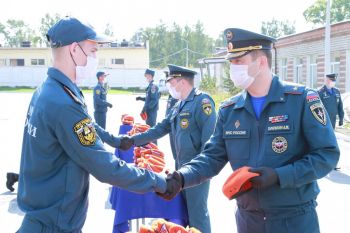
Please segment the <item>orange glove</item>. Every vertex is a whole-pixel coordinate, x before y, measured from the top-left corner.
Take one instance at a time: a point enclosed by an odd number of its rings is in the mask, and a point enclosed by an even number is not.
[[[123,114],[121,119],[122,123],[122,124],[127,125],[133,125],[134,123],[134,117],[130,115],[126,114]]]
[[[257,173],[251,172],[249,171],[250,167],[245,166],[236,170],[228,177],[223,186],[222,190],[224,194],[227,198],[231,200],[244,193],[252,189],[252,184],[250,180],[250,179],[260,175]]]
[[[146,121],[148,118],[148,116],[146,112],[141,112],[141,114],[140,115],[142,120]]]

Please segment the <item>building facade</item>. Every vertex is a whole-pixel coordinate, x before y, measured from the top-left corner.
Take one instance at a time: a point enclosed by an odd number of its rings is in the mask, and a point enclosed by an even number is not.
[[[16,48],[0,47],[0,86],[28,86],[35,87],[39,85],[46,77],[47,68],[52,66],[52,57],[50,48],[46,48],[24,47]],[[110,85],[114,87],[140,87],[147,85],[143,76],[144,70],[149,67],[149,47],[147,42],[145,46],[112,46],[108,46],[100,47],[97,55],[99,65],[98,69],[105,71],[111,74],[109,78]],[[89,77],[84,84],[86,86],[92,86],[96,85],[96,77]]]
[[[302,84],[312,88],[316,88],[321,87],[324,83],[325,72],[324,63],[324,48],[325,28],[324,27],[280,38],[278,40],[275,45],[276,50],[275,57],[273,64],[273,69],[281,79]],[[350,21],[346,21],[331,25],[331,57],[330,55],[331,65],[330,69],[331,73],[338,73],[338,80],[336,86],[340,89],[342,93],[350,91]]]

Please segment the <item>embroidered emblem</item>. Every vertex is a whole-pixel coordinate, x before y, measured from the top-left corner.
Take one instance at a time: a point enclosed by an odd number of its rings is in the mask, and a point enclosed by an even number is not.
[[[306,100],[307,98],[307,103],[318,101],[320,100],[319,95],[314,91],[308,91],[307,93]]]
[[[235,123],[236,130],[238,127],[239,129],[240,124],[239,120],[238,119]]]
[[[180,120],[180,126],[182,129],[186,129],[189,125],[189,122],[187,118],[184,118]]]
[[[326,117],[326,113],[322,104],[323,103],[317,102],[319,103],[312,104],[310,107],[310,109],[313,115],[317,121],[324,125],[326,125],[327,120]]]
[[[76,123],[73,129],[74,131],[77,135],[80,142],[83,146],[87,146],[94,145],[96,141],[96,132],[92,122],[91,123],[91,119],[87,118],[86,118]]]
[[[228,51],[231,51],[233,49],[233,45],[232,42],[229,42],[227,47]]]
[[[275,151],[277,153],[282,153],[286,151],[288,147],[288,143],[286,139],[283,137],[279,137],[281,136],[274,138],[272,142],[272,147],[273,151]]]
[[[151,89],[151,93],[154,94],[156,91],[156,85],[152,85]]]
[[[226,34],[226,39],[228,40],[232,40],[233,38],[233,33],[230,31],[229,30]]]
[[[288,119],[288,115],[278,115],[280,116],[275,116],[269,117],[269,123],[270,121],[273,125],[273,123],[286,122]]]
[[[208,104],[203,104],[202,107],[203,111],[206,115],[210,115],[212,112],[212,108],[210,103],[206,103]]]
[[[99,96],[101,92],[98,88],[96,91],[97,96],[98,94]]]

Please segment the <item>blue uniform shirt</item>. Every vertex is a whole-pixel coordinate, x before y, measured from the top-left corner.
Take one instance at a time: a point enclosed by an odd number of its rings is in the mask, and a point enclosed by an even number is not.
[[[149,84],[147,88],[146,87],[146,92],[145,103],[143,108],[143,112],[147,112],[148,114],[158,110],[159,106],[159,101],[160,95],[158,86],[155,84],[154,83],[153,79]]]
[[[204,145],[213,132],[215,122],[216,114],[213,100],[210,96],[194,88],[185,101],[178,101],[164,120],[146,132],[135,136],[134,135],[135,145],[141,145],[153,140],[160,138],[170,132],[174,140],[174,144],[176,155],[176,166],[179,166],[189,161],[202,150]],[[180,107],[181,102],[185,103]]]
[[[333,128],[335,128],[336,118],[337,114],[339,117],[339,122],[343,122],[344,116],[343,104],[342,101],[340,92],[338,88],[334,88],[328,89],[325,84],[323,87],[318,90],[318,92],[323,104],[325,107],[329,115]]]
[[[95,87],[93,91],[93,99],[95,112],[107,112],[107,107],[112,105],[106,100],[107,91],[106,90],[101,83],[98,83]]]
[[[260,117],[261,112],[263,108],[263,106],[265,102],[266,98],[265,96],[261,97],[256,97],[250,96],[251,101],[253,106],[254,111],[257,119],[261,118]]]
[[[185,187],[191,186],[203,182],[219,173],[226,163],[230,162],[232,169],[235,170],[243,166],[260,167],[264,166],[276,169],[280,183],[265,189],[254,189],[238,197],[237,202],[239,207],[248,210],[279,211],[283,211],[294,206],[299,206],[315,199],[319,192],[316,180],[325,176],[335,167],[339,158],[339,150],[335,136],[327,115],[316,91],[308,89],[304,87],[284,84],[274,77],[259,119],[257,121],[248,93],[244,92],[233,97],[222,105],[219,110],[214,134],[207,143],[202,153],[179,170],[184,175]]]
[[[149,171],[131,166],[118,159],[111,153],[106,151],[100,138],[97,134],[82,98],[79,88],[68,79],[65,75],[55,68],[49,68],[48,77],[42,85],[35,91],[29,106],[24,130],[20,171],[18,195],[17,199],[19,207],[26,213],[20,232],[35,232],[34,228],[39,230],[38,226],[48,228],[50,232],[71,232],[81,230],[87,215],[89,184],[89,173],[100,181],[126,189],[130,191],[142,193],[152,191],[164,192],[166,188],[164,177]],[[101,132],[102,137],[106,137],[102,129],[96,129]]]

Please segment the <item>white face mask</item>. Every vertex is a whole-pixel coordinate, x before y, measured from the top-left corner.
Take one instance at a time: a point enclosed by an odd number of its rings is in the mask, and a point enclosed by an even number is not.
[[[169,82],[167,83],[166,84],[167,88],[171,96],[176,99],[181,99],[181,92],[178,91],[174,88],[178,85],[179,81],[174,87],[171,86]]]
[[[253,76],[250,76],[248,73],[248,65],[240,65],[230,64],[230,77],[234,84],[236,86],[243,89],[247,89],[253,82],[256,76],[259,74],[260,70]]]
[[[87,62],[85,66],[76,66],[76,79],[75,83],[78,85],[83,83],[83,81],[90,77],[92,77],[96,74],[98,63],[98,59],[90,56],[87,56]]]

